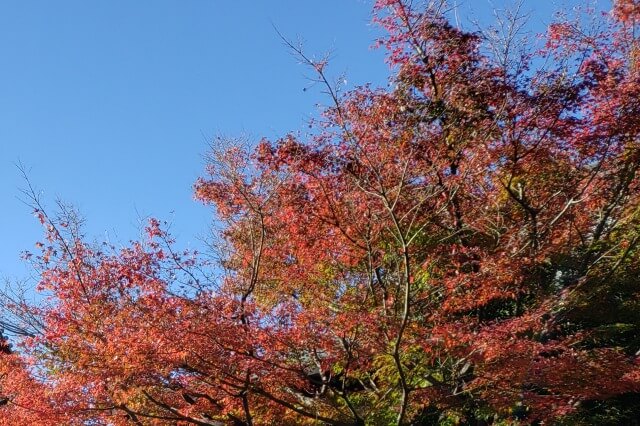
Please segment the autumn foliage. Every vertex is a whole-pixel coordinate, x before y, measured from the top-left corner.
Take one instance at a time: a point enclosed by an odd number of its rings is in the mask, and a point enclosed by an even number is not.
[[[41,305],[5,303],[26,333],[0,353],[0,424],[156,425],[389,424],[632,424],[640,415],[640,76],[638,34],[640,2],[617,0],[607,16],[587,11],[591,20],[566,18],[550,26],[542,46],[520,50],[516,37],[498,38],[494,32],[465,32],[450,22],[444,2],[416,8],[401,0],[378,0],[373,18],[388,34],[378,43],[387,50],[392,73],[390,88],[361,87],[342,94],[330,85],[324,61],[319,67],[297,46],[291,46],[325,87],[333,104],[323,110],[310,137],[290,135],[250,147],[218,140],[209,158],[207,174],[195,183],[195,198],[215,207],[218,221],[208,254],[179,251],[163,224],[152,219],[145,238],[122,249],[86,242],[69,214],[51,218],[36,202],[37,213],[47,232],[39,253],[30,257],[40,272],[39,288],[47,298]]]

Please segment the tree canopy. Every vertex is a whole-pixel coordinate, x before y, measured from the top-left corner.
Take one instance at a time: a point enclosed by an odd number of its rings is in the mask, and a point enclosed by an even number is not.
[[[221,139],[213,141],[205,174],[194,184],[195,198],[214,207],[218,221],[206,254],[180,250],[162,222],[150,220],[145,237],[122,249],[86,240],[76,215],[62,206],[60,214],[50,215],[31,191],[34,211],[47,232],[36,253],[24,255],[34,264],[45,300],[36,306],[5,293],[3,309],[19,336],[0,345],[0,424],[79,425],[216,425],[325,424],[329,425],[530,424],[631,424],[640,417],[640,91],[639,43],[640,1],[616,0],[609,15],[586,9],[553,23],[537,48],[519,37],[524,17],[507,13],[497,30],[464,31],[452,22],[446,1],[377,0],[372,17],[387,33],[377,44],[386,50],[392,73],[387,89],[365,85],[346,92],[332,84],[325,61],[312,60],[299,45],[288,44],[322,84],[331,103],[313,123],[310,137],[294,134],[253,144]]]

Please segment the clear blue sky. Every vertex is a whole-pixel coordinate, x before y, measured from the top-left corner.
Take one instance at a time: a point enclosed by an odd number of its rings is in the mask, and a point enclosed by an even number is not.
[[[0,277],[25,277],[28,270],[18,255],[41,237],[41,227],[17,197],[24,184],[14,163],[23,162],[33,183],[44,191],[44,201],[52,207],[56,197],[75,204],[87,219],[87,233],[94,238],[124,242],[138,235],[138,217],[150,215],[173,222],[172,229],[182,246],[198,246],[197,236],[206,233],[213,212],[192,200],[191,186],[203,167],[202,156],[211,137],[219,134],[277,138],[289,131],[304,131],[306,118],[318,111],[315,104],[325,102],[318,90],[302,91],[307,85],[303,68],[296,63],[272,29],[272,22],[288,37],[303,36],[309,53],[335,52],[331,68],[336,74],[346,70],[349,86],[370,82],[384,85],[388,71],[381,52],[369,49],[378,31],[369,24],[371,2],[363,0],[286,1],[146,0],[6,0],[0,4]],[[526,0],[526,8],[538,7],[532,23],[537,26],[551,19],[552,0]],[[491,7],[487,0],[461,0],[461,16],[466,16],[471,6],[485,18]],[[496,0],[492,4],[500,7],[509,1]]]

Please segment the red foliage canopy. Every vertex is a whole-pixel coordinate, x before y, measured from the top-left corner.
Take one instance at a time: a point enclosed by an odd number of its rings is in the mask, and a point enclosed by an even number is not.
[[[381,40],[393,70],[392,89],[359,88],[343,95],[326,85],[335,105],[324,110],[313,137],[303,140],[293,134],[276,141],[262,140],[254,150],[237,145],[217,146],[210,158],[207,175],[195,184],[196,198],[215,207],[222,224],[213,243],[216,265],[189,252],[179,252],[159,221],[150,222],[147,239],[120,250],[85,243],[74,226],[38,211],[48,236],[36,263],[41,267],[41,288],[50,297],[44,306],[11,305],[32,331],[13,351],[0,355],[1,424],[37,424],[411,424],[573,421],[603,416],[598,407],[618,407],[616,422],[640,413],[638,404],[624,404],[640,395],[640,281],[640,187],[640,74],[636,23],[640,8],[636,1],[616,1],[611,17],[602,17],[596,30],[568,20],[551,25],[545,47],[533,53],[515,49],[516,40],[462,31],[447,21],[443,2],[419,10],[400,0],[379,1],[375,4],[375,19],[389,34]],[[326,66],[315,66],[298,47],[292,46],[326,84]]]

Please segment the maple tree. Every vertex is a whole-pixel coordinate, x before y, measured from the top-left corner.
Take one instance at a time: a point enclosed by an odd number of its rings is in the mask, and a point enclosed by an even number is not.
[[[313,71],[333,102],[316,121],[312,137],[288,135],[277,141],[262,140],[257,146],[215,140],[205,176],[195,183],[196,198],[215,207],[220,224],[209,258],[178,249],[164,225],[151,219],[146,238],[122,249],[86,242],[74,213],[63,208],[61,216],[49,217],[35,195],[31,201],[47,233],[38,255],[27,255],[40,273],[39,288],[48,298],[38,307],[7,296],[3,306],[23,333],[12,346],[0,338],[0,424],[194,424],[198,425],[319,424],[629,424],[640,415],[640,187],[640,73],[637,36],[640,6],[637,0],[618,0],[606,17],[586,10],[598,25],[584,26],[584,20],[565,18],[550,26],[542,49],[518,49],[514,29],[523,24],[518,14],[506,16],[507,35],[463,31],[448,21],[445,1],[416,7],[402,0],[378,0],[373,17],[389,34],[380,40],[393,71],[389,90],[364,86],[342,94],[329,83],[324,62],[313,62],[298,45],[288,44]]]

